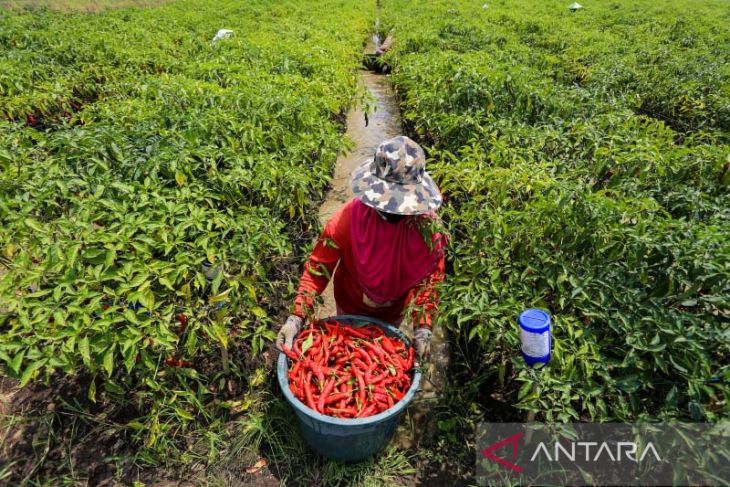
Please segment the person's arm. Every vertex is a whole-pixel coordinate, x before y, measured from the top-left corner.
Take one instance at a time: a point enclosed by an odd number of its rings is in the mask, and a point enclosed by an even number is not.
[[[332,216],[326,225],[309,258],[305,263],[294,305],[294,315],[304,318],[313,314],[313,302],[315,297],[320,295],[326,287],[342,254],[341,245],[342,236],[344,233],[341,228],[343,212],[347,210],[347,205]]]
[[[445,256],[442,254],[431,274],[424,283],[413,289],[409,294],[406,300],[406,305],[407,309],[411,309],[411,320],[415,329],[423,327],[431,328],[434,316],[437,310],[438,304],[438,293],[436,289],[436,285],[444,280],[445,272]]]

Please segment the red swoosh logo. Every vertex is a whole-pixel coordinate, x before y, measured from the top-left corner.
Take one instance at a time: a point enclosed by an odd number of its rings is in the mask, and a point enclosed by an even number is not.
[[[519,433],[498,442],[482,450],[481,454],[485,457],[495,462],[516,472],[520,473],[522,472],[522,468],[505,459],[497,456],[493,452],[507,445],[512,444],[512,457],[513,459],[517,457],[518,449],[519,445],[518,444],[519,440],[523,437],[524,432],[519,432]]]

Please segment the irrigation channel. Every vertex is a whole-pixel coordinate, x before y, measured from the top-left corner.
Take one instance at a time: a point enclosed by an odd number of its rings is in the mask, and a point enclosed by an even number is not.
[[[355,147],[349,152],[338,157],[330,189],[319,210],[320,221],[323,227],[328,220],[342,205],[353,197],[349,182],[352,172],[367,159],[373,156],[377,147],[382,141],[403,134],[398,103],[385,74],[372,70],[363,69],[360,73],[360,82],[372,95],[373,104],[366,114],[366,108],[358,105],[349,110],[346,120],[346,135],[355,143]],[[435,417],[433,410],[446,383],[446,373],[449,363],[449,354],[448,341],[443,327],[435,325],[431,345],[431,360],[425,367],[422,389],[406,412],[405,419],[400,425],[394,441],[401,447],[412,448],[429,439],[435,430]],[[324,304],[318,309],[318,318],[337,315],[334,299],[332,281],[323,293]],[[410,338],[414,334],[410,325],[403,324],[403,330]],[[374,47],[371,42],[365,48],[365,56],[372,55]]]

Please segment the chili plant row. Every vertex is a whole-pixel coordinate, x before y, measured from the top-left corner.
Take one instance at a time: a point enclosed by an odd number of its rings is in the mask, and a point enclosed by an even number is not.
[[[118,9],[96,15],[20,10],[0,12],[0,254],[0,362],[4,374],[17,378],[21,386],[34,381],[58,381],[68,374],[84,378],[88,400],[108,407],[107,414],[124,409],[133,435],[152,448],[164,437],[183,434],[194,420],[214,421],[219,407],[242,392],[273,330],[303,246],[308,245],[318,226],[313,212],[326,189],[337,153],[349,146],[342,133],[342,115],[358,95],[356,74],[371,7],[337,2],[210,2],[185,0],[147,9]],[[211,41],[221,27],[234,31],[232,37]]]
[[[394,32],[394,48],[382,60],[390,67],[408,131],[428,148],[431,169],[448,201],[442,211],[452,233],[449,276],[442,289],[441,320],[455,333],[460,359],[455,371],[462,396],[481,406],[482,417],[515,405],[509,419],[519,418],[522,411],[534,411],[540,419],[564,421],[623,421],[669,419],[714,421],[728,417],[730,290],[730,154],[728,45],[728,11],[720,1],[676,2],[619,1],[589,4],[577,12],[568,11],[566,2],[420,2],[393,0],[385,2],[381,29]],[[543,307],[554,317],[554,353],[550,366],[540,371],[528,369],[519,356],[518,314],[527,307]]]

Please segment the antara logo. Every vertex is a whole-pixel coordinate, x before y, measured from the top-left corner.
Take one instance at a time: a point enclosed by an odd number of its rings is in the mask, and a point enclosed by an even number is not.
[[[500,441],[486,448],[481,452],[483,456],[520,474],[522,470],[520,467],[509,461],[494,455],[494,451],[499,449],[511,443],[513,450],[512,458],[516,459],[518,452],[519,445],[518,444],[519,440],[523,437],[523,432],[520,432],[506,439]]]
[[[651,452],[659,462],[661,460],[658,453],[652,442],[648,442],[637,461],[636,455],[638,448],[637,444],[633,442],[617,442],[612,450],[608,442],[571,442],[569,449],[565,448],[560,442],[555,442],[553,451],[554,455],[551,457],[547,446],[542,441],[538,444],[530,460],[534,461],[541,453],[546,457],[548,461],[560,461],[562,455],[568,460],[575,462],[577,457],[578,461],[589,462],[596,462],[602,459],[609,459],[612,461],[623,461],[622,451],[627,459],[634,462],[641,462]],[[591,447],[596,447],[594,456],[591,456]],[[580,453],[583,453],[582,458]]]
[[[543,457],[551,462],[557,462],[563,460],[586,462],[596,462],[600,460],[623,461],[624,459],[635,462],[641,462],[651,453],[658,461],[662,460],[652,442],[646,444],[638,457],[639,446],[634,442],[618,442],[614,443],[602,442],[577,441],[571,442],[566,446],[556,440],[552,448],[542,442],[538,443],[530,458],[530,463]],[[523,431],[495,443],[481,451],[482,456],[518,473],[522,473],[522,468],[514,462],[517,458],[521,439],[524,435]],[[508,445],[512,445],[511,461],[496,455],[495,451]]]

